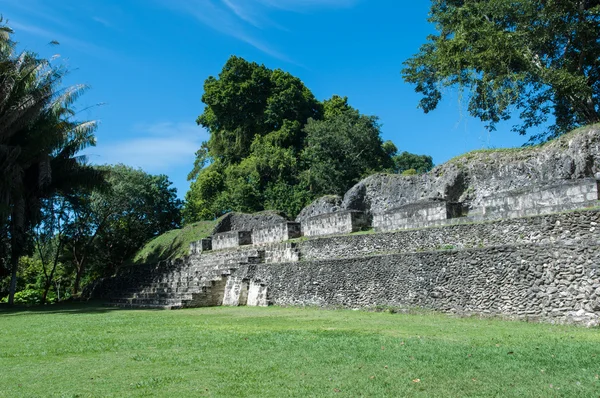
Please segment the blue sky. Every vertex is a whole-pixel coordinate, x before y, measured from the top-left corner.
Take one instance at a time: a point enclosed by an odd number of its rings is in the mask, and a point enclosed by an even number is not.
[[[34,51],[47,58],[57,53],[71,71],[64,84],[85,83],[91,88],[76,104],[80,119],[100,120],[96,147],[85,151],[93,163],[124,163],[154,174],[168,174],[182,198],[189,187],[186,177],[192,167],[195,152],[208,135],[194,120],[204,110],[201,101],[203,82],[210,75],[216,76],[231,54],[274,68],[280,68],[300,78],[319,100],[336,95],[349,96],[349,102],[363,113],[379,116],[384,140],[392,140],[400,150],[431,155],[437,165],[472,149],[521,146],[527,139],[510,131],[510,122],[489,134],[480,122],[469,117],[460,95],[450,89],[438,110],[426,115],[417,107],[419,97],[411,86],[403,82],[400,75],[403,61],[415,53],[434,28],[426,22],[429,2],[424,0],[409,2],[393,0],[34,0],[0,0],[0,12],[14,30],[20,48]],[[49,46],[51,39],[60,42],[60,46]]]

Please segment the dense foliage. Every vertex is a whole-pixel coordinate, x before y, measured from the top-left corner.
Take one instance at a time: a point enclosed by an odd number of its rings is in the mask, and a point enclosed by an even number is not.
[[[299,79],[281,70],[271,70],[261,65],[233,56],[227,62],[218,77],[209,77],[205,82],[202,100],[207,106],[196,121],[210,132],[210,139],[198,150],[194,167],[188,178],[193,182],[186,196],[184,218],[186,222],[215,218],[229,211],[253,212],[268,209],[282,210],[293,217],[313,199],[324,194],[342,194],[362,178],[374,172],[395,170],[393,157],[396,153],[396,147],[382,141],[380,128],[376,117],[363,115],[349,105],[346,98],[335,96],[323,102],[318,101]]]
[[[57,298],[80,293],[83,286],[97,278],[113,275],[121,267],[129,262],[136,252],[148,241],[168,231],[180,227],[181,213],[181,202],[167,177],[163,175],[156,176],[122,165],[110,166],[101,166],[97,168],[106,177],[106,185],[101,189],[81,190],[71,197],[56,195],[44,201],[41,209],[42,221],[31,231],[32,249],[27,256],[20,258],[17,291],[30,291],[21,295],[44,302]],[[8,279],[0,284],[0,294],[6,290]]]
[[[550,1],[546,0],[432,0],[429,22],[434,23],[438,33],[429,36],[419,53],[404,63],[403,75],[405,80],[416,85],[416,91],[424,95],[419,105],[426,112],[434,110],[441,101],[443,87],[454,86],[467,90],[469,111],[472,116],[479,118],[492,130],[499,121],[508,120],[516,110],[521,122],[513,129],[523,135],[530,127],[551,124],[547,134],[532,137],[533,141],[553,138],[578,126],[600,122],[600,0],[588,0]]]
[[[10,303],[15,292],[19,258],[32,250],[32,228],[42,222],[44,202],[55,195],[70,197],[76,190],[90,188],[102,184],[103,178],[102,173],[83,163],[81,158],[76,156],[77,152],[86,147],[94,144],[94,131],[97,125],[93,122],[74,120],[75,113],[71,106],[85,88],[81,86],[61,88],[60,83],[66,72],[63,67],[54,65],[30,52],[16,52],[14,42],[10,40],[11,28],[0,25],[0,231],[0,245],[3,251],[8,247],[10,261],[4,263],[11,272]]]

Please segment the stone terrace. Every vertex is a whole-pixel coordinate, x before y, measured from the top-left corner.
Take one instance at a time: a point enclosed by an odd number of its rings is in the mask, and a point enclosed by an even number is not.
[[[498,193],[474,206],[464,203],[441,200],[418,202],[370,216],[362,211],[341,211],[309,217],[302,224],[277,221],[271,225],[258,222],[251,231],[226,231],[191,245],[190,255],[182,260],[146,266],[105,281],[96,292],[96,296],[109,298],[113,305],[170,308],[224,305],[306,305],[360,307],[383,305],[402,307],[425,307],[449,312],[491,314],[594,325],[600,323],[600,212],[597,208],[557,213],[552,212],[598,205],[598,186],[595,179],[580,179]],[[387,232],[351,234],[371,226]],[[304,237],[297,240],[300,230]]]

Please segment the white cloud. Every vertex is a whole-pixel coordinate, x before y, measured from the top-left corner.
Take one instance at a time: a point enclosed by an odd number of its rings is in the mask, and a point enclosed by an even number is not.
[[[284,54],[271,47],[268,43],[259,38],[258,30],[263,30],[268,28],[285,29],[269,18],[269,14],[274,11],[301,12],[325,8],[348,8],[357,4],[361,0],[156,0],[164,6],[176,11],[191,15],[205,25],[219,32],[238,39],[273,57],[287,62],[295,63]]]
[[[97,16],[93,16],[95,17],[92,17],[92,20],[102,25],[107,28],[113,28],[113,25],[108,21],[107,20]]]
[[[247,7],[248,2],[243,3],[239,3],[234,0],[222,0],[223,4],[229,8],[234,14],[244,21],[245,21],[256,27],[260,28],[264,25],[259,21],[261,19],[252,8]]]
[[[111,164],[122,163],[134,167],[138,167],[149,173],[156,174],[160,173],[167,174],[171,171],[181,166],[190,168],[194,161],[195,153],[200,147],[202,141],[208,139],[208,134],[204,129],[192,123],[173,123],[165,122],[152,124],[137,124],[132,129],[132,135],[136,137],[114,141],[104,144],[100,138],[97,147],[87,149],[85,153],[91,162],[97,164]]]
[[[354,6],[361,0],[254,0],[271,7],[291,11],[304,11],[317,8],[349,8]]]
[[[275,58],[288,62],[292,62],[288,57],[272,48],[266,43],[262,41],[249,32],[247,19],[251,18],[247,16],[243,19],[228,6],[221,2],[216,0],[159,0],[163,5],[176,11],[190,15],[205,25],[217,31],[235,38],[246,43],[267,54]],[[244,15],[250,14],[243,14],[240,7],[237,12]]]

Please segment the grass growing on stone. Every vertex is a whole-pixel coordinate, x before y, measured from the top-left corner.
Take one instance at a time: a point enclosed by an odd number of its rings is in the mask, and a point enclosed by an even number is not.
[[[142,396],[177,397],[205,396],[222,397],[329,397],[494,397],[552,397],[556,396],[597,397],[600,393],[600,332],[594,329],[471,318],[459,318],[429,313],[408,315],[344,310],[328,311],[318,309],[225,307],[173,311],[121,310],[85,305],[48,306],[42,309],[0,310],[0,397],[133,397]]]
[[[188,254],[190,243],[210,236],[217,221],[201,221],[186,226],[183,228],[169,231],[157,237],[150,241],[133,257],[133,264],[155,263],[159,261],[183,257]]]

